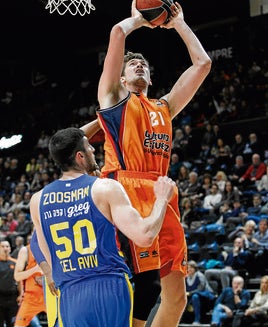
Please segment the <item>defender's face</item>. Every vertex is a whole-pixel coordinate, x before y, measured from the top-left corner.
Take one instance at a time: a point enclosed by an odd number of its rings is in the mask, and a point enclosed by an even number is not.
[[[85,154],[85,162],[86,168],[85,166],[87,173],[91,173],[97,169],[99,169],[98,165],[96,162],[94,152],[95,152],[95,148],[89,144],[88,140],[85,136],[84,138]]]

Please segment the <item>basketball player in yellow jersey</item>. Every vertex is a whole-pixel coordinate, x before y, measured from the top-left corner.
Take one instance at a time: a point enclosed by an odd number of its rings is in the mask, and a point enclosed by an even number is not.
[[[133,204],[144,218],[151,210],[153,198],[152,183],[158,176],[167,174],[171,154],[172,120],[190,101],[210,71],[211,61],[197,37],[185,22],[181,6],[176,1],[173,6],[171,20],[161,28],[175,30],[186,45],[192,63],[189,67],[178,79],[168,94],[161,98],[152,100],[147,97],[148,88],[151,84],[149,63],[141,54],[129,53],[124,57],[126,37],[134,31],[142,27],[154,28],[149,22],[145,20],[136,8],[134,0],[132,4],[131,16],[116,24],[111,30],[109,44],[98,89],[98,99],[100,107],[98,114],[100,123],[105,133],[105,164],[102,170],[102,176],[114,178],[121,182],[125,188]],[[185,239],[179,216],[178,203],[178,198],[174,197],[169,204],[164,222],[157,241],[149,248],[139,248],[119,234],[119,241],[129,260],[129,265],[133,268],[135,288],[133,327],[144,327],[151,309],[155,303],[160,291],[158,283],[160,273],[161,281],[161,304],[152,323],[151,327],[177,327],[186,304],[185,287],[185,279],[187,259],[186,255],[187,251]]]

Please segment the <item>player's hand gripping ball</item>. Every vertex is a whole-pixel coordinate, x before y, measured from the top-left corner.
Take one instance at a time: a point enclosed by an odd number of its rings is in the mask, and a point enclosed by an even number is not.
[[[171,15],[171,7],[173,3],[173,0],[136,0],[136,7],[147,21],[148,21],[153,25],[158,26],[167,23]]]

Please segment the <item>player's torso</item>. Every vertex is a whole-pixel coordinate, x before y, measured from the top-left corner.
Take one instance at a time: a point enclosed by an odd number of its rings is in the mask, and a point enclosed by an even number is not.
[[[167,105],[165,101],[153,100],[149,99],[142,94],[141,95],[131,94],[129,99],[124,100],[117,106],[107,110],[100,110],[100,120],[106,132],[105,147],[105,165],[103,172],[124,169],[132,171],[147,172],[157,172],[163,175],[167,173],[170,157],[172,133],[171,118]]]
[[[73,180],[56,181],[44,189],[42,194],[40,208],[42,227],[51,253],[53,268],[54,268],[53,277],[57,285],[80,278],[87,278],[96,274],[117,272],[118,270],[123,271],[127,269],[121,257],[119,257],[118,250],[115,241],[115,230],[113,225],[99,212],[91,198],[91,188],[96,178],[83,175]]]

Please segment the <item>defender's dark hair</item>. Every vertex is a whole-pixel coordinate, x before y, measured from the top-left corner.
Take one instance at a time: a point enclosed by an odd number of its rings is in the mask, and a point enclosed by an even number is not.
[[[124,75],[124,74],[126,63],[133,59],[139,59],[145,61],[149,66],[149,63],[147,59],[145,59],[145,57],[140,53],[136,53],[128,51],[125,55],[124,58],[124,62],[122,71],[122,75]]]
[[[73,127],[68,128],[57,131],[50,139],[49,144],[49,151],[52,158],[62,171],[67,171],[68,169],[76,166],[75,156],[78,151],[85,151],[84,143],[83,139],[85,135],[81,129]]]

